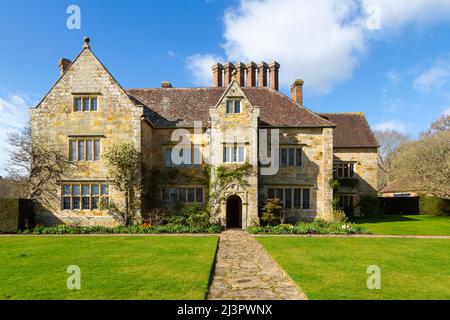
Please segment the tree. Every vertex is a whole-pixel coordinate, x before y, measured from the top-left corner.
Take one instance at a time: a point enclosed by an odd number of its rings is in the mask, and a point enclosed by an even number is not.
[[[388,183],[391,181],[392,161],[395,154],[398,148],[402,145],[411,140],[405,135],[396,130],[386,129],[387,130],[374,131],[375,135],[380,145],[378,161],[378,165],[380,169],[380,185],[384,187]]]
[[[443,114],[439,119],[432,123],[429,129],[423,132],[422,132],[421,136],[424,137],[437,134],[441,132],[448,131],[450,130],[450,115]]]
[[[134,214],[135,195],[140,189],[141,159],[140,154],[136,149],[133,143],[127,142],[122,142],[114,144],[105,150],[104,155],[108,170],[109,177],[118,190],[124,193],[124,197],[125,209],[122,215],[123,221],[125,225],[129,225],[130,219]]]
[[[427,194],[433,196],[441,197],[450,199],[450,128],[447,122],[446,126],[436,125],[441,119],[437,122],[433,123],[430,129],[424,133],[418,141],[413,141],[403,145],[398,149],[395,156],[392,161],[392,174],[394,179],[398,179],[404,181],[409,181],[414,188]]]
[[[285,217],[285,211],[283,208],[283,204],[281,200],[276,198],[274,199],[267,199],[265,204],[262,210],[262,219],[261,217],[262,222],[266,225],[271,225],[269,226],[277,225],[281,223],[284,223]]]
[[[51,206],[57,196],[56,190],[59,188],[58,181],[61,180],[69,174],[70,170],[78,168],[76,164],[72,163],[69,159],[58,151],[48,145],[49,138],[37,134],[33,134],[29,124],[22,131],[8,134],[8,142],[12,148],[9,154],[8,171],[11,177],[26,184],[26,194],[29,199],[37,200],[43,204]]]

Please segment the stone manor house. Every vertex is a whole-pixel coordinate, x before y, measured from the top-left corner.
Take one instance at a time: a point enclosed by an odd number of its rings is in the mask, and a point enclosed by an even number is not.
[[[132,141],[140,153],[142,166],[140,177],[143,187],[137,196],[142,215],[154,208],[164,208],[170,211],[175,203],[197,203],[207,206],[212,184],[200,178],[206,161],[211,168],[222,166],[233,168],[248,163],[252,169],[245,186],[231,183],[221,192],[220,199],[211,210],[217,212],[221,223],[228,227],[245,227],[258,224],[262,208],[267,198],[279,198],[283,203],[289,218],[310,220],[316,217],[330,219],[333,209],[333,177],[345,182],[334,194],[340,207],[359,213],[358,202],[361,195],[377,195],[377,161],[378,143],[362,113],[341,113],[319,114],[305,108],[302,99],[303,80],[293,80],[290,98],[279,92],[279,63],[215,64],[212,68],[213,86],[204,88],[176,88],[166,81],[158,88],[124,89],[91,51],[89,38],[85,38],[84,48],[74,60],[60,59],[60,77],[48,93],[36,107],[30,110],[32,133],[41,140],[33,143],[45,144],[67,156],[72,161],[82,165],[76,170],[68,171],[65,178],[54,182],[53,199],[37,206],[37,222],[47,224],[78,222],[87,225],[114,225],[118,223],[108,211],[100,210],[99,204],[100,198],[120,204],[124,195],[115,189],[108,176],[102,153],[113,142]],[[275,156],[280,166],[273,175],[262,174],[264,167],[260,155],[261,132],[267,132],[267,137],[274,129],[278,129],[279,147]],[[176,153],[184,160],[175,164],[173,153],[179,142],[173,140],[173,133],[181,128],[191,142]],[[239,132],[238,137],[230,137],[226,132]]]

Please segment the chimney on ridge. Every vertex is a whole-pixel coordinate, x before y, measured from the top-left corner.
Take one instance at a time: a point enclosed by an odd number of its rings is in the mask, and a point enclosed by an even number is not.
[[[235,66],[230,62],[228,62],[224,64],[224,86],[226,87],[231,83],[233,70],[235,70]]]
[[[291,91],[292,99],[293,100],[298,104],[301,106],[303,106],[303,87],[304,81],[300,79],[296,79],[291,87]]]
[[[270,87],[273,89],[278,91],[279,87],[279,72],[280,64],[275,61],[269,65],[270,73]]]
[[[245,76],[246,67],[244,63],[240,62],[239,62],[235,65],[236,71],[236,81],[238,82],[239,86],[243,87],[245,86],[245,82],[246,74]]]
[[[267,71],[269,67],[268,64],[263,61],[258,65],[258,87],[266,87],[267,85]]]
[[[247,65],[247,87],[255,87],[256,85],[256,78],[257,64],[252,61],[248,64]]]
[[[223,85],[223,65],[219,63],[217,63],[212,66],[213,76],[213,87],[222,87]]]
[[[72,62],[71,60],[63,58],[61,58],[58,63],[60,71],[60,77],[61,77],[71,64]]]

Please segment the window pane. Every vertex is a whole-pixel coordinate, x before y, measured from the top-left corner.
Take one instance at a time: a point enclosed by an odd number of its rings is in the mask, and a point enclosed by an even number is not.
[[[308,189],[303,189],[303,209],[310,209],[310,190]]]
[[[295,149],[296,148],[289,148],[289,152],[288,165],[291,167],[295,166],[294,165]]]
[[[230,161],[234,162],[237,162],[237,147],[231,147],[232,156],[232,160]]]
[[[89,98],[83,98],[83,111],[89,111]]]
[[[228,113],[233,113],[233,102],[232,100],[228,100],[227,102],[227,106],[226,111]]]
[[[80,195],[80,185],[72,185],[72,195]]]
[[[178,196],[178,194],[177,189],[172,188],[171,190],[170,188],[170,202],[177,202]]]
[[[202,163],[202,156],[201,152],[200,147],[194,147],[194,165],[201,165]]]
[[[271,188],[269,188],[268,191],[267,195],[268,199],[272,199],[275,198],[275,189]]]
[[[201,188],[197,188],[196,191],[196,201],[199,203],[203,203],[203,189]]]
[[[287,167],[287,150],[286,148],[282,148],[281,151],[281,167]]]
[[[165,189],[165,187],[162,191],[162,198],[163,202],[169,202],[170,200],[170,198],[169,189]]]
[[[294,189],[294,208],[296,209],[300,209],[301,207],[301,189]]]
[[[350,164],[350,172],[349,176],[352,177],[354,176],[354,164]]]
[[[195,202],[195,189],[191,188],[189,188],[188,191],[188,202]]]
[[[182,188],[178,189],[178,201],[181,202],[186,202],[186,188]]]
[[[109,186],[104,184],[101,187],[101,195],[109,195]]]
[[[283,189],[276,189],[276,198],[283,202]]]
[[[348,164],[345,164],[344,167],[344,176],[345,178],[349,177],[349,168]]]
[[[82,209],[85,210],[89,210],[90,208],[90,197],[83,197],[82,200]]]
[[[238,147],[238,162],[244,162],[244,147]]]
[[[70,160],[72,161],[76,161],[78,160],[77,149],[77,141],[70,141]]]
[[[96,161],[100,160],[100,140],[95,140],[94,143],[94,160]]]
[[[84,141],[79,141],[78,146],[78,160],[83,161],[85,160],[85,145]]]
[[[95,184],[93,185],[91,185],[92,195],[95,196],[99,195],[100,190],[99,189],[99,185]]]
[[[235,102],[235,113],[240,113],[241,103],[241,101],[237,100]]]
[[[89,161],[92,161],[93,155],[93,141],[91,140],[87,140],[86,143],[87,155],[86,159]]]
[[[71,190],[70,185],[64,185],[63,188],[63,195],[71,195]]]
[[[78,197],[73,197],[72,200],[72,208],[73,210],[80,209],[80,198]]]
[[[82,195],[90,195],[90,186],[88,185],[82,185]]]
[[[342,166],[338,166],[338,175],[336,175],[340,178],[344,177],[343,176],[343,170]]]
[[[63,210],[69,210],[71,209],[71,205],[69,204],[71,204],[70,197],[63,197]]]
[[[285,208],[290,209],[292,208],[292,189],[285,189]]]
[[[184,163],[189,166],[192,165],[192,151],[191,146],[188,146],[186,147],[185,148],[186,153],[185,151]]]
[[[224,162],[230,162],[230,147],[226,147],[226,145],[223,149],[224,158]]]
[[[93,197],[92,200],[92,209],[98,209],[99,197]]]
[[[302,150],[301,148],[297,148],[296,151],[296,165],[297,167],[301,167],[302,165]]]
[[[166,167],[170,167],[172,166],[171,153],[171,149],[167,148],[166,151]]]
[[[76,112],[80,112],[82,109],[82,99],[80,98],[76,98],[75,101],[74,109]]]
[[[97,111],[97,98],[91,98],[91,111]]]

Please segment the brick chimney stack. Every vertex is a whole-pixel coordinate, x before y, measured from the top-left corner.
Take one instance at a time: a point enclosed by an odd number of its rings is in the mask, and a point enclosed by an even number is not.
[[[273,89],[278,91],[279,87],[279,72],[280,64],[275,61],[269,65],[270,73],[270,87]]]
[[[217,63],[212,66],[213,76],[213,86],[216,87],[222,87],[223,85],[223,65],[219,63]]]
[[[61,58],[58,63],[60,71],[60,77],[61,77],[71,64],[73,62],[70,60],[65,58]]]
[[[297,80],[296,79],[291,87],[291,91],[292,99],[293,100],[298,104],[301,106],[303,106],[303,87],[304,81],[300,79]]]
[[[235,70],[235,66],[230,62],[226,62],[228,63],[225,63],[223,67],[224,67],[224,86],[226,87],[231,83],[233,70]]]
[[[164,81],[161,83],[161,87],[164,88],[172,88],[172,86],[171,82],[167,81]]]
[[[258,66],[258,87],[266,87],[267,85],[267,71],[269,67],[268,64],[262,61]]]
[[[235,65],[236,71],[236,81],[238,82],[239,86],[244,87],[245,85],[245,81],[246,77],[245,73],[246,69],[246,65],[244,63],[240,62]]]
[[[247,87],[255,87],[256,85],[256,78],[257,64],[252,61],[248,64],[247,65]]]

